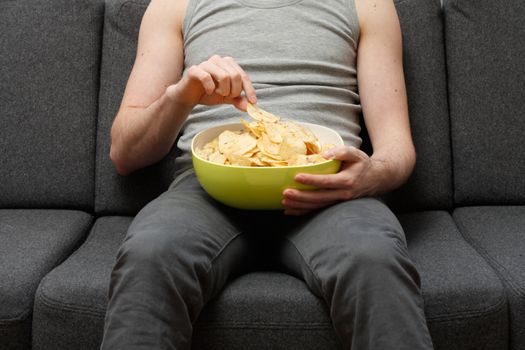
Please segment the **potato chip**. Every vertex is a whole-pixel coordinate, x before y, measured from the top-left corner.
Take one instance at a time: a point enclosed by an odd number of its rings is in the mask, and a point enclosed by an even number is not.
[[[261,127],[260,129],[258,122],[254,122],[250,123],[245,120],[242,117],[240,120],[244,127],[246,131],[247,131],[253,134],[256,138],[260,138],[263,131]]]
[[[266,166],[269,164],[264,162],[260,159],[260,158],[254,155],[255,156],[250,157],[249,159],[251,163],[251,166],[257,166],[259,167]]]
[[[271,123],[279,121],[280,119],[279,117],[272,114],[250,103],[248,103],[247,108],[247,113],[254,119],[258,121],[262,122],[266,121]]]
[[[226,157],[218,151],[216,151],[208,156],[207,160],[211,161],[212,162],[221,164],[225,164],[226,160]]]
[[[282,159],[286,160],[290,159],[295,155],[301,154],[302,155],[307,155],[307,150],[306,146],[304,142],[293,135],[291,135],[286,137],[280,145],[279,154]]]
[[[277,155],[279,154],[280,145],[277,143],[272,142],[269,137],[266,133],[262,133],[262,137],[261,138],[262,142],[258,145],[261,150],[261,151],[272,154]]]
[[[240,156],[247,154],[251,151],[254,150],[257,145],[257,141],[254,137],[249,134],[243,133],[239,134],[228,130],[220,134],[218,138],[218,148],[221,153],[228,156],[228,155],[233,154]]]
[[[263,122],[263,124],[265,131],[268,136],[269,139],[273,142],[279,144],[283,141],[283,135],[285,135],[287,131],[285,127],[284,129],[282,123],[275,123]]]
[[[244,130],[238,131],[225,130],[217,137],[200,148],[196,149],[196,154],[200,157],[212,162],[227,165],[260,167],[281,166],[295,166],[315,164],[326,161],[321,153],[336,146],[332,144],[321,145],[316,136],[306,127],[292,121],[283,120],[279,117],[263,110],[255,105],[248,104],[247,112],[255,120],[251,122],[241,119]]]
[[[241,166],[251,166],[252,162],[250,158],[249,157],[245,157],[241,155],[237,155],[233,153],[231,154],[229,154],[227,158],[230,164],[230,165]]]
[[[295,166],[308,165],[308,161],[307,156],[308,155],[298,154],[296,155],[295,155],[289,159],[288,160],[288,165],[293,166]]]

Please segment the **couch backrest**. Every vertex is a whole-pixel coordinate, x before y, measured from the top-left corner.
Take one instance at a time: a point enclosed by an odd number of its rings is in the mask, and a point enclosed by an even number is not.
[[[412,132],[417,154],[417,162],[415,170],[407,184],[387,197],[389,202],[396,211],[435,209],[448,209],[452,207],[452,181],[450,141],[450,125],[448,111],[442,13],[440,0],[396,0],[396,6],[403,36],[403,51],[405,79],[406,83]]]
[[[447,52],[447,59],[454,173],[455,201],[457,205],[510,204],[525,204],[525,2],[518,0],[495,1],[491,0],[449,0],[444,3]]]
[[[0,1],[0,127],[0,208],[27,207],[54,207],[92,209],[94,193],[94,165],[100,47],[103,16],[103,2],[99,0],[18,0],[14,1]]]
[[[173,179],[175,148],[173,153],[166,157],[164,161],[125,177],[117,174],[114,167],[109,158],[110,140],[110,128],[119,107],[127,80],[135,58],[139,27],[144,12],[150,0],[114,0],[106,2],[106,9],[104,25],[104,35],[101,70],[101,83],[97,142],[95,211],[99,214],[127,214],[132,215],[167,188]]]

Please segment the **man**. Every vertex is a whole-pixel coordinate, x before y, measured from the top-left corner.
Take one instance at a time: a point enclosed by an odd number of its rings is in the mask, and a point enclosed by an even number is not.
[[[325,2],[306,0],[153,0],[145,13],[140,31],[136,60],[112,129],[111,158],[120,174],[125,175],[158,161],[167,154],[180,134],[178,145],[183,154],[177,160],[179,172],[169,190],[144,208],[135,218],[119,251],[113,273],[102,349],[187,349],[191,347],[192,326],[204,305],[221,290],[229,278],[242,272],[241,267],[263,260],[303,279],[314,294],[324,299],[329,307],[335,333],[345,349],[432,349],[421,301],[418,274],[408,256],[403,230],[394,215],[375,196],[400,186],[410,174],[415,162],[415,153],[411,138],[402,65],[401,34],[393,0],[343,0]],[[258,103],[265,109],[288,118],[323,124],[338,130],[346,146],[335,148],[324,156],[342,160],[342,171],[333,175],[297,174],[296,181],[320,188],[315,191],[284,190],[283,197],[284,212],[247,212],[223,206],[210,198],[198,185],[189,160],[189,143],[196,132],[214,125],[238,121],[248,102]],[[362,110],[374,151],[370,157],[359,149],[359,115]]]

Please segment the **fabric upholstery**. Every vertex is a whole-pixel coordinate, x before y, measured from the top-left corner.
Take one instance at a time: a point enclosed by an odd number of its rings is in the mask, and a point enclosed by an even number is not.
[[[525,56],[525,27],[522,22],[525,15],[525,2],[519,0],[499,1],[483,0],[477,1],[467,0],[445,1],[445,20],[447,51],[447,59],[454,166],[455,199],[458,205],[525,204],[525,169],[523,133],[525,129],[525,66],[522,61]]]
[[[74,349],[78,350],[98,349],[102,338],[104,317],[107,303],[107,296],[111,271],[115,260],[116,253],[131,221],[130,217],[104,217],[96,221],[85,243],[75,253],[43,279],[38,289],[35,300],[35,309],[33,319],[33,349],[49,350],[54,349]]]
[[[397,0],[396,6],[403,36],[403,59],[411,126],[417,154],[417,162],[414,172],[406,185],[389,197],[389,204],[399,211],[434,209],[448,209],[452,207],[452,177],[451,173],[450,130],[448,115],[442,14],[439,0],[416,1],[412,0]]]
[[[504,289],[496,274],[477,252],[465,242],[449,214],[445,212],[424,212],[402,215],[400,220],[405,230],[408,241],[409,253],[420,273],[422,282],[422,290],[425,306],[426,317],[436,350],[451,350],[506,349],[508,345],[508,319],[507,304]]]
[[[525,206],[501,206],[489,207],[465,207],[454,210],[454,218],[457,222],[458,226],[466,240],[483,256],[496,271],[505,284],[510,308],[511,349],[524,349],[525,343],[525,220]]]
[[[21,0],[21,1],[0,1],[0,46],[2,50],[0,57],[0,158],[0,208],[52,208],[61,207],[87,209],[93,208],[94,179],[95,135],[103,5],[103,0]]]
[[[110,129],[114,118],[118,110],[125,86],[134,61],[139,28],[142,16],[149,2],[148,0],[117,0],[106,2],[106,8],[104,24],[104,39],[102,57],[97,144],[95,211],[100,214],[134,214],[169,186],[173,178],[175,149],[164,161],[126,177],[118,175],[109,158],[110,142]]]
[[[194,349],[244,349],[245,343],[239,341],[239,336],[248,337],[250,342],[273,345],[269,348],[278,349],[291,334],[296,336],[293,340],[301,349],[328,349],[337,346],[325,305],[307,290],[303,282],[283,274],[259,272],[250,274],[233,281],[218,298],[203,311],[196,326],[194,340]],[[97,220],[86,242],[73,255],[44,278],[37,292],[33,322],[33,348],[45,350],[62,349],[96,349],[101,342],[110,276],[117,250],[132,219],[128,217],[104,217]]]
[[[253,349],[338,349],[338,344],[331,323],[326,305],[309,291],[304,282],[288,275],[277,272],[253,272],[233,280],[219,297],[205,308],[196,326],[193,341],[193,349],[202,350],[236,349],[240,350],[248,348]],[[244,339],[243,343],[238,341]]]
[[[421,273],[426,314],[436,349],[501,349],[507,347],[508,337],[507,306],[503,288],[498,278],[482,258],[461,237],[449,214],[442,211],[402,215],[401,221],[407,233],[410,253]],[[231,281],[224,291],[203,310],[195,327],[193,345],[195,349],[245,349],[247,344],[260,344],[260,348],[251,345],[250,349],[287,349],[291,348],[312,349],[332,349],[337,347],[326,306],[309,291],[303,282],[293,277],[274,271],[255,271]],[[95,349],[101,341],[110,275],[117,249],[131,221],[130,217],[104,217],[98,219],[87,241],[75,254],[54,270],[42,281],[36,296],[33,326],[33,345],[35,349]]]
[[[0,349],[30,349],[31,336],[31,320],[34,295],[38,285],[43,277],[70,254],[81,242],[87,233],[92,220],[90,215],[79,211],[53,210],[27,210],[5,209],[0,211],[0,329]]]

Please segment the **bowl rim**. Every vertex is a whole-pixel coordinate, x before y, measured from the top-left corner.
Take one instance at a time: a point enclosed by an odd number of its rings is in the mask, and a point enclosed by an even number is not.
[[[219,125],[203,130],[199,132],[192,138],[191,145],[191,149],[192,157],[194,157],[201,161],[210,165],[235,169],[260,169],[261,172],[263,168],[264,169],[285,169],[304,168],[308,168],[315,167],[320,165],[324,165],[331,162],[338,162],[338,160],[332,159],[326,159],[325,161],[318,163],[305,165],[281,166],[258,166],[260,167],[223,164],[216,163],[202,158],[195,152],[194,147],[195,140],[202,134],[211,130],[220,128],[224,128],[226,131],[228,127],[234,127],[243,126],[243,123],[230,123],[228,124],[223,124]],[[327,129],[332,132],[336,135],[340,144],[335,146],[344,145],[344,141],[338,132],[331,128],[321,125],[307,122],[297,121],[293,122],[307,126],[313,126],[317,128],[322,128]]]

